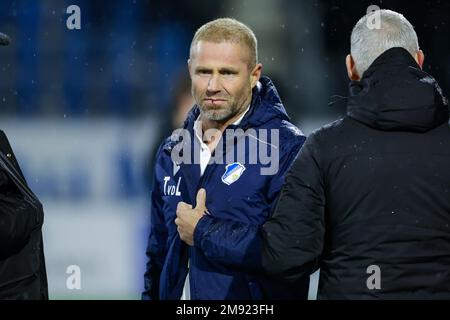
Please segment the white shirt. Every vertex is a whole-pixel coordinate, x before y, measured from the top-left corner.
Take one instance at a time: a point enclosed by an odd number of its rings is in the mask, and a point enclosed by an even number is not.
[[[202,138],[202,122],[198,118],[194,123],[194,128],[193,126],[195,137],[200,144],[200,176],[203,176],[206,167],[210,160],[211,156],[211,152],[208,146],[204,142]],[[180,300],[191,300],[190,295],[189,270],[186,277],[182,295]],[[236,121],[231,124],[235,125],[239,125],[243,118],[250,108],[250,104],[248,107]],[[189,267],[189,260],[188,262],[188,269]]]

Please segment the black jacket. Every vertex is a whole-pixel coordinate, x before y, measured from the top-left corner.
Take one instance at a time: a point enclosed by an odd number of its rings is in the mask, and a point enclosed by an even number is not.
[[[43,212],[42,205],[28,187],[6,136],[0,129],[0,161],[7,164],[6,169],[0,165],[0,299],[48,299],[48,291],[41,230],[43,222]]]
[[[274,215],[264,226],[263,262],[267,271],[288,281],[295,281],[321,267],[317,299],[365,299],[376,298],[389,299],[450,298],[450,133],[448,104],[435,80],[420,69],[409,53],[402,48],[392,48],[377,58],[360,81],[351,83],[347,117],[330,124],[314,132],[307,140],[288,174]],[[375,282],[372,275],[380,275],[380,289],[371,287]],[[379,274],[371,270],[372,265],[379,267]]]

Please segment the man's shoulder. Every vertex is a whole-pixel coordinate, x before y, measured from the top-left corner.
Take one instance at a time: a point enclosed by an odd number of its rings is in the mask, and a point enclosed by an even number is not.
[[[263,125],[260,129],[275,130],[279,139],[277,144],[279,148],[280,155],[287,154],[296,154],[300,149],[304,143],[306,139],[305,135],[301,129],[288,120],[279,118],[275,118]],[[268,134],[273,136],[272,132],[268,132]]]
[[[273,120],[267,124],[267,129],[274,130],[274,129],[278,131],[279,138],[280,140],[280,144],[282,147],[286,147],[300,145],[305,141],[306,137],[300,128],[295,125],[291,122],[285,119],[278,118]]]
[[[280,131],[280,134],[287,137],[287,138],[300,139],[305,136],[301,129],[300,128],[289,121],[285,120],[281,120],[280,123],[279,127]]]
[[[159,144],[156,150],[154,161],[155,161],[156,168],[161,168],[161,167],[165,168],[169,168],[172,164],[171,155],[171,153],[174,147],[173,140],[172,142],[171,136],[167,136],[169,137],[164,138]]]
[[[308,137],[309,141],[313,140],[316,142],[327,142],[332,141],[335,139],[339,139],[341,134],[345,132],[348,121],[347,117],[339,119],[325,125],[313,131]]]

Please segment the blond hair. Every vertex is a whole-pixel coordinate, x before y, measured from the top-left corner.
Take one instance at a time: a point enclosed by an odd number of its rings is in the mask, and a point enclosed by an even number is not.
[[[248,66],[250,70],[256,65],[258,60],[257,45],[257,40],[255,35],[249,27],[242,23],[232,18],[220,18],[209,22],[200,27],[196,32],[192,40],[190,48],[190,54],[192,57],[192,48],[200,41],[207,41],[216,43],[225,42],[229,42],[243,45],[248,48],[249,57]]]

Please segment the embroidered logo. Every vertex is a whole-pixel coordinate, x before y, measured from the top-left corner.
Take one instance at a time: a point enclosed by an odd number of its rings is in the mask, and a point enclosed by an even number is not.
[[[235,163],[228,164],[226,167],[225,172],[222,176],[221,178],[222,182],[228,185],[230,185],[238,180],[246,169],[245,166],[238,162],[233,162]]]

